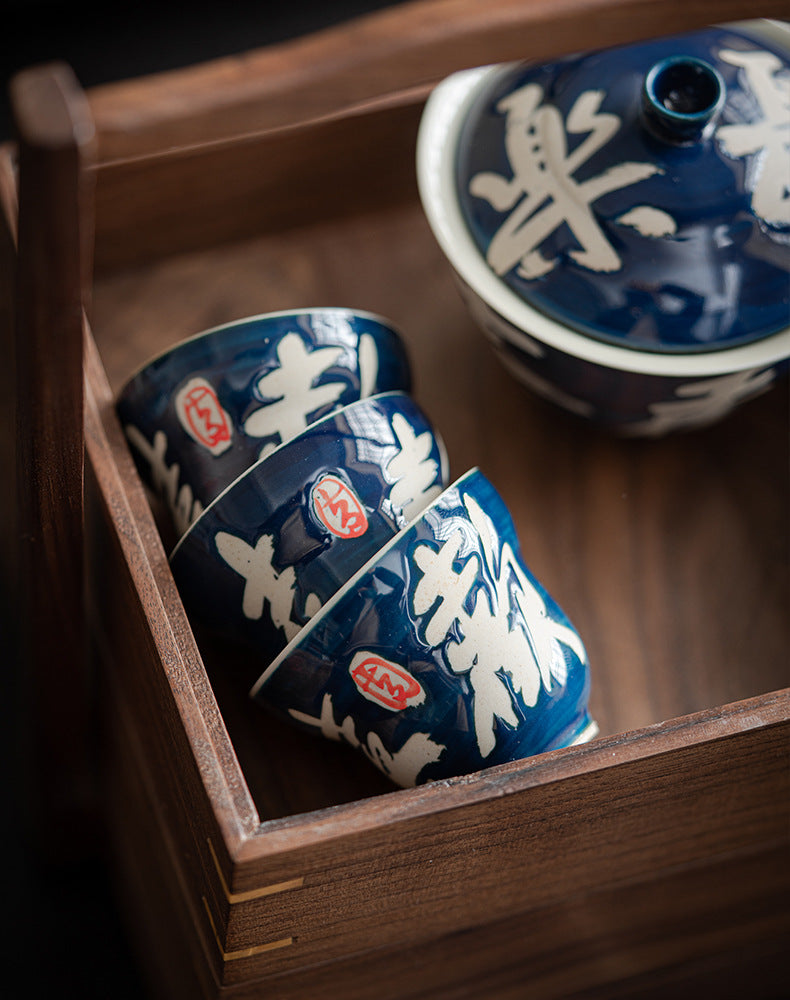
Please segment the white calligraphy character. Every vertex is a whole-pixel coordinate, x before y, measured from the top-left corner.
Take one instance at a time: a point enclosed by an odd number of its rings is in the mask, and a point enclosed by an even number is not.
[[[721,59],[744,70],[749,86],[759,104],[763,116],[755,122],[723,125],[717,130],[716,137],[724,153],[735,158],[757,153],[757,162],[753,168],[753,185],[752,204],[756,213],[771,226],[790,225],[790,174],[788,170],[790,147],[790,77],[777,75],[782,68],[782,63],[778,57],[767,51],[742,52],[723,50],[719,54]]]
[[[406,740],[400,750],[390,753],[376,732],[369,732],[365,743],[357,737],[353,718],[347,715],[339,725],[335,720],[332,698],[328,693],[323,696],[320,717],[314,717],[292,709],[288,712],[295,720],[318,729],[322,736],[332,740],[345,742],[356,749],[360,749],[371,762],[398,784],[404,787],[412,787],[425,766],[438,760],[446,747],[431,740],[428,734],[420,732],[414,733]]]
[[[408,521],[421,512],[441,491],[441,485],[437,480],[439,465],[436,460],[430,457],[434,439],[428,430],[417,436],[405,417],[396,413],[392,420],[392,428],[401,449],[388,463],[385,470],[386,477],[394,483],[390,492],[390,502],[399,510]]]
[[[775,370],[770,368],[765,370],[751,370],[729,374],[682,385],[675,390],[675,398],[648,405],[651,418],[625,427],[627,433],[658,437],[672,430],[706,426],[720,419],[741,402],[759,394],[769,388],[775,378]]]
[[[576,181],[572,175],[609,141],[619,129],[621,121],[617,115],[598,111],[605,91],[586,91],[577,98],[564,123],[558,108],[541,104],[545,92],[538,84],[530,83],[502,99],[497,108],[506,114],[505,147],[513,175],[512,180],[491,172],[478,173],[470,182],[470,194],[486,199],[497,212],[512,212],[494,235],[487,252],[487,261],[497,274],[505,274],[518,263],[518,273],[530,280],[552,271],[558,260],[544,258],[540,245],[564,223],[569,227],[580,247],[569,252],[574,261],[594,271],[616,271],[622,262],[589,207],[602,196],[663,171],[653,163],[622,162],[585,181]],[[666,235],[675,231],[674,219],[654,208],[647,215],[630,210],[621,221],[642,231],[642,219],[649,218],[650,230],[645,235]],[[568,152],[567,134],[587,134],[572,152]]]
[[[544,600],[525,574],[509,544],[504,544],[498,554],[495,550],[496,533],[489,519],[471,496],[463,498],[469,517],[481,540],[482,552],[472,553],[459,570],[454,568],[466,535],[460,527],[435,551],[428,543],[416,547],[414,561],[423,574],[412,594],[413,613],[423,617],[424,641],[434,647],[446,642],[445,657],[454,674],[467,675],[473,694],[474,729],[481,757],[491,754],[496,744],[495,718],[515,727],[519,724],[514,696],[518,695],[526,706],[535,706],[542,687],[550,691],[553,679],[563,684],[567,677],[567,665],[560,643],[570,648],[583,664],[587,656],[577,632],[548,617]],[[502,674],[507,674],[511,684],[506,683]]]
[[[300,626],[291,621],[296,574],[293,566],[287,566],[279,573],[272,565],[274,550],[272,535],[262,534],[253,548],[243,539],[226,532],[218,532],[214,538],[218,552],[229,566],[244,578],[245,582],[242,603],[243,614],[249,619],[258,620],[263,616],[265,602],[269,601],[270,617],[275,627],[282,629],[289,640],[298,632]]]
[[[283,336],[276,350],[278,366],[261,377],[255,386],[262,397],[271,401],[248,416],[243,425],[245,433],[252,437],[278,437],[281,443],[297,435],[309,425],[315,412],[322,408],[337,403],[346,389],[345,381],[331,381],[321,385],[316,384],[322,375],[339,362],[346,349],[339,346],[327,346],[310,349],[296,332]],[[373,392],[378,375],[378,354],[374,339],[370,335],[364,334],[359,338],[357,353],[361,398]]]
[[[159,429],[154,434],[153,442],[149,443],[139,429],[132,425],[127,425],[124,430],[130,442],[149,464],[152,489],[164,499],[170,511],[176,531],[179,535],[183,534],[202,512],[203,507],[200,501],[194,498],[192,488],[186,482],[179,487],[180,469],[178,462],[168,466],[165,458],[168,445],[167,435]]]
[[[277,347],[278,366],[261,377],[257,383],[257,389],[261,396],[272,401],[249,415],[243,425],[245,433],[252,437],[262,438],[278,436],[282,443],[298,434],[310,424],[309,416],[319,408],[337,402],[345,388],[345,382],[337,381],[318,386],[314,382],[338,361],[343,352],[342,347],[324,347],[310,351],[297,333],[290,333],[283,337]]]

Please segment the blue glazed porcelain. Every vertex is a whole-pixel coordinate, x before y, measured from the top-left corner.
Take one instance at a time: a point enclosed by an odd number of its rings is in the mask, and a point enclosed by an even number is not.
[[[740,404],[769,389],[788,369],[788,359],[769,361],[759,348],[741,348],[736,357],[732,351],[686,358],[650,356],[645,365],[643,356],[634,351],[618,356],[606,345],[592,345],[589,352],[573,350],[540,337],[540,322],[534,322],[530,336],[481,301],[468,286],[460,284],[461,295],[503,366],[531,391],[581,418],[592,420],[621,436],[658,438],[668,433],[701,428],[716,423]],[[789,343],[781,351],[790,350]]]
[[[546,314],[589,335],[650,350],[667,351],[734,346],[784,329],[790,312],[790,199],[784,192],[790,175],[788,54],[732,30],[718,28],[638,45],[585,54],[545,65],[517,67],[491,77],[470,106],[459,136],[456,169],[461,210],[473,237],[494,271],[517,293]]]
[[[323,418],[249,468],[211,503],[180,540],[169,558],[173,575],[191,622],[251,647],[263,668],[355,572],[442,491],[447,482],[447,463],[443,444],[413,400],[405,393],[389,393],[363,399]]]
[[[772,382],[786,368],[790,350],[790,138],[790,30],[780,25],[752,22],[570,57],[546,65],[520,64],[484,68],[454,75],[433,91],[420,127],[418,176],[423,204],[434,233],[460,279],[467,303],[512,372],[532,388],[573,411],[632,434],[653,434],[710,423]]]
[[[418,519],[396,536],[336,594],[266,670],[251,691],[255,699],[309,731],[349,743],[398,784],[406,786],[462,774],[592,738],[597,730],[588,713],[589,670],[584,645],[562,611],[524,565],[510,514],[489,481],[475,468],[446,490]]]
[[[218,327],[185,341],[145,365],[124,387],[116,407],[144,482],[166,500],[178,536],[224,488],[261,457],[330,412],[371,394],[411,388],[408,360],[399,334],[381,317],[341,308],[322,308],[261,315]]]

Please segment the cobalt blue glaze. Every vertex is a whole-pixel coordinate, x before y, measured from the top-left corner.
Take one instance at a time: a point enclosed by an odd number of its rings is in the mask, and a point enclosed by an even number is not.
[[[517,295],[561,324],[605,342],[656,352],[692,352],[735,347],[787,328],[790,315],[790,201],[786,189],[790,172],[788,51],[777,43],[754,40],[745,32],[713,27],[702,31],[573,57],[542,65],[522,64],[495,74],[470,106],[458,143],[456,183],[462,212],[474,241],[493,269]],[[673,80],[672,72],[693,76],[699,68],[699,93],[683,96],[684,79]],[[685,69],[667,64],[685,59]]]
[[[404,786],[464,774],[592,737],[596,729],[588,714],[589,670],[584,645],[563,612],[524,565],[510,513],[488,480],[476,469],[466,474],[352,579],[264,673],[251,692],[258,701],[306,729],[354,745],[395,782]]]
[[[209,506],[181,539],[169,559],[174,577],[191,622],[252,647],[263,669],[322,605],[409,520],[418,514],[446,485],[447,468],[444,447],[413,400],[405,393],[389,393],[363,399],[318,421],[248,469]]]
[[[529,337],[489,306],[485,306],[459,278],[458,284],[462,297],[503,365],[516,378],[537,394],[577,416],[591,420],[622,437],[658,438],[668,433],[707,427],[719,421],[740,405],[768,390],[777,380],[787,376],[790,366],[790,358],[771,364],[762,363],[729,371],[692,374],[640,371],[627,371],[574,355]]]
[[[179,535],[228,484],[266,453],[327,414],[362,397],[392,390],[409,390],[411,382],[407,354],[398,333],[379,317],[342,308],[326,308],[262,315],[222,326],[183,342],[146,365],[124,386],[116,405],[142,479],[166,501]]]

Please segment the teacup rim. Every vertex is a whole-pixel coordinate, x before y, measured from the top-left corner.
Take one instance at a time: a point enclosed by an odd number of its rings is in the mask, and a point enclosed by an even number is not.
[[[326,422],[337,418],[349,409],[391,397],[399,397],[410,400],[415,406],[419,406],[410,394],[404,390],[387,390],[387,391],[359,398],[343,406],[333,410],[311,423],[298,434],[282,442],[246,468],[207,505],[179,538],[168,556],[168,562],[172,563],[178,551],[189,536],[221,500],[242,481],[276,454],[291,445],[295,445],[303,436]],[[433,435],[444,455],[445,447],[438,433],[432,429]]]
[[[388,552],[398,544],[415,525],[424,519],[449,492],[460,487],[462,483],[473,478],[486,478],[479,467],[475,464],[449,485],[430,503],[397,532],[338,589],[288,643],[265,669],[249,691],[249,698],[255,698],[270,678],[282,664],[304,640],[323,620],[339,602]]]
[[[341,306],[313,306],[259,313],[216,325],[197,332],[152,355],[137,367],[125,380],[117,395],[120,400],[131,385],[136,380],[148,369],[170,355],[175,355],[192,344],[217,333],[264,320],[274,320],[289,316],[301,316],[314,313],[350,313],[359,318],[370,320],[388,329],[402,340],[401,330],[391,320],[381,314],[372,311]]]
[[[521,347],[520,338],[600,366],[635,374],[681,378],[706,378],[774,365],[790,356],[790,326],[743,345],[701,352],[675,353],[652,352],[598,341],[556,321],[521,298],[492,272],[481,255],[463,219],[453,180],[458,141],[466,112],[488,79],[521,63],[518,59],[454,72],[439,83],[429,97],[419,125],[416,158],[418,189],[427,220],[451,267],[485,306],[514,326],[518,335],[512,339]]]

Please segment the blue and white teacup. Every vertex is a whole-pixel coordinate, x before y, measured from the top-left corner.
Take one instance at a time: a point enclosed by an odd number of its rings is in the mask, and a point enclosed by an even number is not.
[[[261,315],[224,325],[188,339],[149,362],[125,384],[116,406],[143,481],[165,500],[179,537],[210,503],[250,465],[327,414],[366,396],[393,390],[409,391],[411,381],[407,355],[399,334],[382,317],[342,308],[317,308]]]
[[[256,700],[308,730],[353,745],[398,785],[407,786],[463,774],[592,738],[598,730],[588,713],[589,667],[583,643],[563,612],[524,565],[509,510],[486,478],[475,468],[455,483],[345,583],[261,675],[251,693]]]
[[[394,392],[362,399],[322,418],[249,468],[202,513],[177,544],[170,557],[172,571],[186,610],[193,623],[247,645],[263,669],[350,577],[442,492],[448,478],[445,447],[416,403],[406,393]]]

